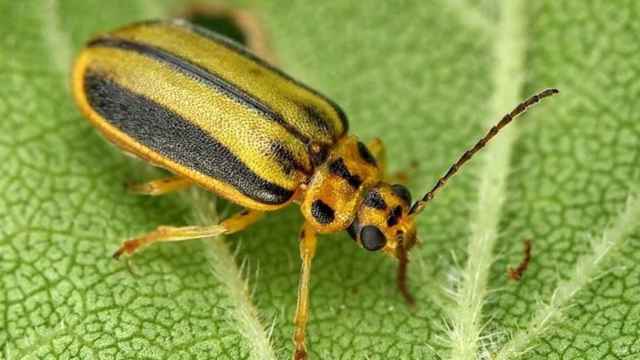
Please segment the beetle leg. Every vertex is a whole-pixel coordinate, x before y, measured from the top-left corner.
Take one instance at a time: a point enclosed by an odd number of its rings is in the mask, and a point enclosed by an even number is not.
[[[253,210],[244,210],[217,225],[201,226],[174,227],[168,226],[160,226],[155,230],[143,236],[123,242],[119,248],[112,256],[117,259],[124,253],[130,255],[142,247],[158,242],[171,242],[210,237],[235,233],[246,228],[255,222],[263,216],[265,212]]]
[[[409,181],[410,175],[409,173],[414,171],[418,164],[411,164],[411,168],[407,171],[398,171],[392,174],[388,174],[386,170],[387,159],[386,158],[386,152],[384,144],[380,138],[374,138],[367,146],[374,157],[375,157],[382,175],[382,178],[391,183],[400,183],[405,184]]]
[[[309,223],[305,223],[300,234],[300,255],[302,260],[302,264],[298,290],[297,306],[294,321],[295,326],[293,339],[295,348],[293,359],[298,360],[306,359],[305,334],[306,324],[309,317],[309,298],[310,276],[312,260],[315,254],[316,248],[316,233],[314,228]]]
[[[386,153],[384,144],[380,138],[375,138],[371,140],[367,146],[369,150],[375,158],[378,164],[378,166],[384,178],[386,173]]]
[[[136,194],[155,196],[161,195],[185,189],[193,185],[193,181],[184,177],[174,176],[142,183],[133,183],[128,185],[129,191]]]

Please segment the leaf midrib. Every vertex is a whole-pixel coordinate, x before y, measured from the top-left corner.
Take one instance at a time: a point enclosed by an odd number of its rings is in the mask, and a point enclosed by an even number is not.
[[[484,163],[478,179],[478,199],[470,218],[471,232],[467,249],[467,262],[461,274],[460,286],[454,293],[454,306],[448,310],[450,324],[449,337],[451,348],[451,359],[476,359],[484,330],[482,309],[488,293],[487,285],[491,266],[494,260],[494,248],[498,234],[498,227],[506,194],[507,178],[510,172],[510,162],[513,145],[517,137],[517,123],[502,131],[483,152],[481,159]],[[526,49],[524,3],[516,0],[500,2],[499,20],[493,33],[494,46],[493,51],[495,64],[493,79],[495,88],[492,100],[491,110],[486,123],[486,127],[491,127],[520,100],[523,87],[524,59]]]

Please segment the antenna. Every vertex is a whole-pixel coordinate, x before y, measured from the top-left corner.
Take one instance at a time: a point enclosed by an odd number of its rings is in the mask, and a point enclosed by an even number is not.
[[[427,202],[433,199],[436,192],[445,185],[450,178],[457,173],[459,169],[491,140],[500,130],[533,105],[537,103],[542,99],[559,93],[559,89],[551,88],[542,91],[530,97],[516,106],[511,112],[507,114],[480,139],[472,148],[467,150],[448,170],[445,175],[439,178],[435,185],[430,191],[426,193],[422,199],[415,202],[410,210],[409,214],[418,214],[423,210]]]

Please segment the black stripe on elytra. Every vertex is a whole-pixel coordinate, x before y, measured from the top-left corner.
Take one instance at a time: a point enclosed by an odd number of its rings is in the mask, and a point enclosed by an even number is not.
[[[89,70],[84,76],[84,88],[90,106],[109,123],[137,141],[183,166],[231,185],[237,190],[253,200],[266,204],[283,204],[292,197],[294,192],[272,183],[258,176],[248,168],[226,147],[201,129],[177,114],[141,95],[134,93],[102,75]]]
[[[98,38],[88,43],[87,47],[108,47],[132,51],[165,64],[167,64],[195,80],[214,88],[229,98],[253,110],[272,121],[277,123],[284,128],[292,135],[301,141],[306,144],[310,141],[308,137],[303,134],[295,127],[290,124],[278,113],[262,102],[234,84],[226,80],[209,70],[192,63],[188,60],[160,48],[150,45],[117,38]]]
[[[377,190],[370,190],[366,195],[364,199],[364,205],[370,208],[373,208],[381,210],[385,210],[387,207],[387,205],[385,201],[381,195]]]
[[[300,104],[300,106],[306,115],[308,120],[317,128],[321,130],[324,133],[328,135],[332,138],[334,137],[331,127],[324,113],[319,109],[311,105],[307,104]]]
[[[312,175],[312,171],[304,168],[304,167],[295,157],[293,153],[280,142],[275,141],[271,143],[270,148],[271,157],[280,164],[283,170],[287,175],[291,175],[294,171],[298,171],[309,176]]]
[[[344,163],[343,158],[339,158],[329,164],[329,169],[332,174],[337,176],[345,180],[355,189],[359,188],[362,183],[362,179],[357,175],[352,175]]]
[[[179,19],[167,21],[170,24],[181,27],[215,42],[236,53],[251,60],[257,64],[268,69],[286,80],[306,90],[327,102],[334,110],[342,123],[343,131],[341,135],[347,132],[349,127],[346,115],[342,109],[333,101],[322,94],[288,75],[281,70],[266,62],[251,52],[240,44],[230,39],[215,33],[205,28],[195,25],[184,20]]]

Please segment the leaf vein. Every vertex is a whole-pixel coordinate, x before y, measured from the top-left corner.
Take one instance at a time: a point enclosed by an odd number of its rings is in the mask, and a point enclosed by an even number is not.
[[[534,349],[529,345],[531,341],[542,335],[548,330],[551,323],[561,317],[568,304],[580,290],[584,289],[590,282],[599,276],[604,259],[615,249],[621,246],[632,231],[638,227],[638,220],[640,216],[640,197],[629,195],[625,208],[615,220],[614,224],[605,229],[600,237],[592,241],[590,253],[582,256],[578,259],[571,278],[559,283],[547,304],[541,304],[536,311],[533,318],[525,328],[512,336],[511,340],[506,343],[496,355],[494,359],[501,360],[514,359]]]
[[[482,333],[485,327],[483,323],[482,309],[489,292],[487,286],[490,267],[494,260],[494,246],[499,235],[498,228],[505,197],[507,179],[510,173],[510,161],[512,150],[517,134],[513,127],[502,132],[486,150],[483,158],[484,164],[479,177],[478,199],[471,220],[471,234],[467,249],[468,260],[460,275],[457,288],[452,291],[454,303],[448,314],[449,328],[447,340],[451,349],[451,359],[476,359],[483,339]],[[523,86],[524,59],[526,50],[525,45],[525,20],[522,1],[507,1],[500,3],[500,18],[496,26],[493,54],[495,63],[493,78],[495,88],[488,126],[492,126],[504,113],[505,109],[509,109],[518,102]]]
[[[262,323],[255,306],[252,302],[248,284],[243,277],[242,265],[239,269],[234,256],[224,242],[224,237],[218,237],[203,240],[206,246],[206,254],[215,277],[223,284],[232,304],[231,313],[234,320],[231,324],[241,336],[245,338],[250,348],[250,358],[255,360],[262,359],[268,360],[276,358],[269,336]],[[195,215],[199,223],[210,223],[217,220],[217,215],[212,201],[202,194],[201,190],[197,189],[192,193]]]
[[[52,57],[54,68],[67,79],[69,66],[72,58],[72,51],[71,40],[68,33],[63,29],[60,20],[60,16],[58,10],[58,0],[47,0],[44,5],[44,9],[42,10],[43,18],[42,34],[46,43],[50,50]],[[63,81],[65,90],[69,91],[69,86],[68,81]]]
[[[451,9],[460,19],[463,24],[464,25],[474,30],[480,30],[483,35],[490,35],[494,31],[494,27],[491,23],[490,19],[479,11],[476,7],[472,5],[466,0],[448,0],[443,3]]]

